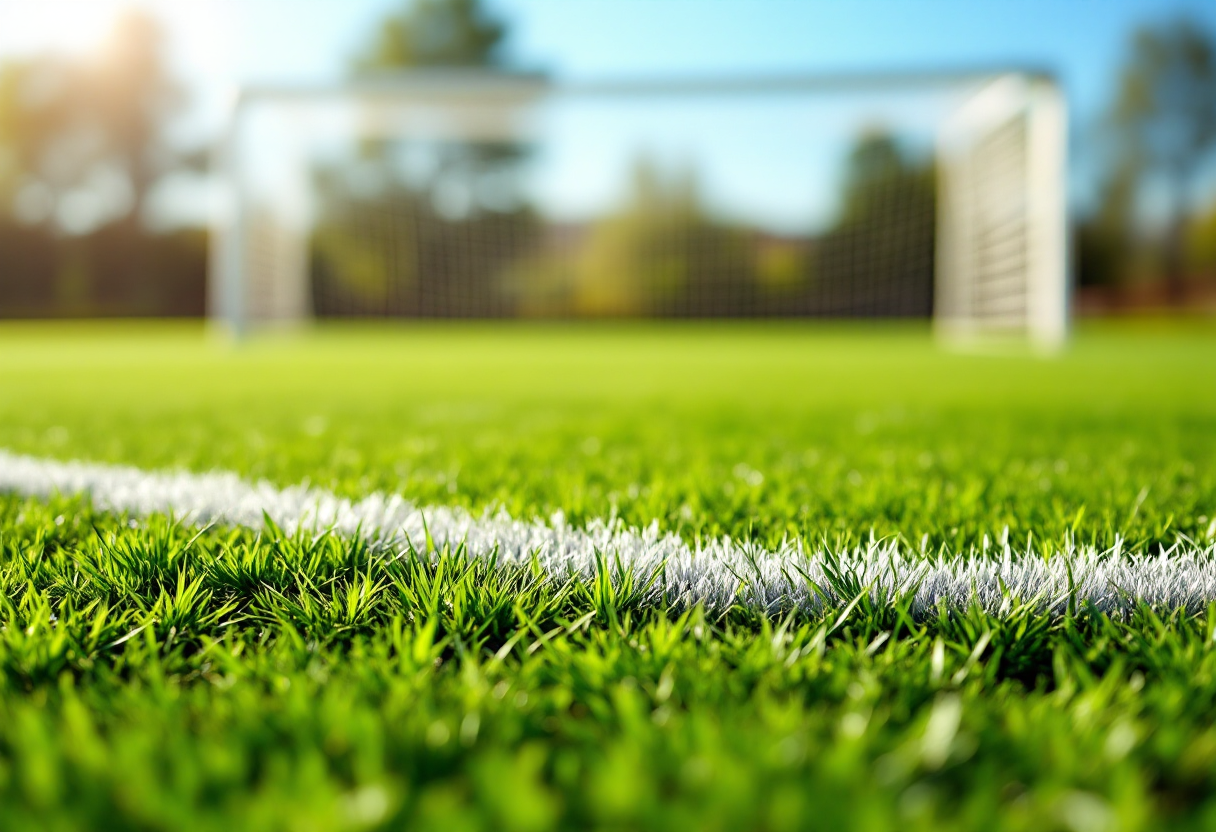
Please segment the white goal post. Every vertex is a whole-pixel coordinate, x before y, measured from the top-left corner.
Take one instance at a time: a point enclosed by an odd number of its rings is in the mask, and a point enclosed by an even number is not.
[[[1067,115],[1061,91],[1046,79],[1010,74],[992,80],[950,117],[939,134],[939,176],[935,319],[939,332],[948,338],[967,339],[991,333],[1027,333],[1035,343],[1051,349],[1067,338],[1070,288],[1067,233],[1066,176]]]
[[[236,95],[213,165],[222,196],[213,220],[208,315],[234,334],[331,315],[385,315],[427,317],[603,316],[932,316],[938,333],[950,339],[1011,335],[1051,348],[1067,337],[1069,283],[1066,194],[1066,112],[1062,93],[1050,77],[1037,71],[982,71],[931,73],[878,73],[729,80],[558,84],[536,76],[477,72],[420,72],[312,87],[251,87]],[[885,128],[888,111],[929,129],[922,168],[902,160],[896,141],[859,141],[851,156],[817,135]],[[825,174],[807,160],[830,153],[841,173]],[[685,156],[668,165],[674,147]]]

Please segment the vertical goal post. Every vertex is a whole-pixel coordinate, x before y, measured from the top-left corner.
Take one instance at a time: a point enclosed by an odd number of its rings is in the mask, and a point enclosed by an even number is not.
[[[966,341],[993,334],[1027,334],[1038,347],[1050,349],[1060,346],[1068,335],[1070,282],[1066,185],[1067,112],[1060,88],[1043,77],[1006,74],[989,81],[947,120],[939,134],[939,175],[935,310],[935,325],[944,338]]]
[[[1012,336],[1052,349],[1067,339],[1070,291],[1066,179],[1067,115],[1063,94],[1050,75],[1037,70],[995,69],[936,72],[827,74],[790,77],[556,83],[542,76],[478,71],[419,71],[316,86],[252,86],[237,92],[212,164],[221,197],[212,221],[208,317],[236,336],[270,326],[299,324],[319,315],[371,314],[413,317],[510,317],[531,315],[792,316],[932,315],[936,332],[949,341]],[[323,134],[340,135],[353,160],[373,143],[445,147],[522,148],[552,142],[536,112],[563,112],[587,145],[626,141],[587,125],[627,121],[649,147],[664,147],[665,133],[715,124],[746,155],[749,128],[758,147],[782,139],[800,108],[878,96],[926,95],[946,91],[952,96],[929,141],[937,196],[928,225],[932,249],[916,270],[931,282],[923,303],[898,284],[923,204],[903,189],[869,211],[869,225],[829,235],[766,229],[741,231],[742,222],[710,219],[694,177],[653,200],[660,208],[635,212],[676,239],[615,243],[620,282],[647,280],[657,301],[572,299],[570,284],[589,298],[614,292],[576,250],[611,247],[613,235],[646,236],[623,218],[556,220],[519,199],[510,223],[502,209],[472,209],[501,219],[494,225],[444,208],[442,183],[402,186],[399,205],[360,184],[327,199],[351,209],[347,235],[339,239],[358,291],[332,292],[318,273],[316,238],[324,210],[316,193],[318,164],[309,146]],[[764,261],[745,278],[767,286],[787,272],[814,289],[747,291],[738,287],[732,259]],[[554,302],[520,301],[518,285],[547,280],[560,273]],[[371,179],[391,179],[398,164],[384,150]],[[728,139],[701,151],[730,166]],[[663,299],[676,283],[690,287],[680,300]],[[340,188],[360,177],[334,166]],[[770,184],[774,204],[792,186]],[[832,127],[830,114],[802,120]],[[587,169],[603,168],[600,158],[587,157]]]

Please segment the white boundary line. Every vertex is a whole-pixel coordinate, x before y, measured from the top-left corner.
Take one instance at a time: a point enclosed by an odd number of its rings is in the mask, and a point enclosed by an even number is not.
[[[1140,555],[1071,546],[1045,557],[1032,551],[1015,553],[1006,545],[994,553],[950,557],[925,556],[890,542],[877,541],[838,553],[805,550],[795,541],[772,551],[722,538],[694,548],[676,535],[660,532],[656,522],[643,529],[630,528],[618,520],[595,520],[582,529],[571,527],[559,513],[546,522],[515,520],[502,511],[477,517],[458,507],[418,507],[400,497],[375,494],[354,502],[306,485],[279,489],[264,481],[251,483],[231,473],[148,472],[132,467],[43,459],[0,451],[0,491],[29,496],[86,495],[98,509],[142,516],[163,512],[190,524],[212,523],[262,528],[263,512],[285,531],[324,531],[363,536],[396,552],[425,548],[427,531],[437,547],[463,545],[470,556],[528,563],[534,558],[552,575],[593,574],[603,559],[635,570],[643,579],[660,572],[649,594],[680,604],[704,603],[714,610],[739,602],[776,612],[794,605],[816,608],[821,602],[806,578],[826,589],[832,565],[852,572],[877,601],[912,593],[914,614],[933,610],[941,603],[957,608],[974,602],[997,614],[1011,607],[1011,596],[1061,613],[1072,600],[1117,613],[1142,600],[1158,607],[1200,610],[1216,598],[1216,544],[1180,543],[1160,555]],[[832,603],[848,603],[852,598],[832,597]]]

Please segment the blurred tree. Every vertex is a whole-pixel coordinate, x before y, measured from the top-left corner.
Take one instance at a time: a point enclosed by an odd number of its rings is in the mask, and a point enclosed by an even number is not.
[[[121,16],[99,52],[80,56],[42,55],[0,64],[0,264],[0,316],[202,314],[206,241],[199,230],[156,233],[145,227],[147,198],[163,175],[177,170],[181,160],[166,138],[167,125],[183,100],[164,63],[162,34],[154,19],[136,10]]]
[[[1132,175],[1141,186],[1150,178],[1158,178],[1168,187],[1171,204],[1164,242],[1164,273],[1171,296],[1180,300],[1185,284],[1187,223],[1195,174],[1216,145],[1216,48],[1210,35],[1192,21],[1181,20],[1156,28],[1145,28],[1136,33],[1109,117],[1115,132],[1119,155],[1115,176]]]
[[[1100,187],[1096,209],[1077,223],[1075,235],[1077,279],[1078,285],[1085,287],[1097,286],[1110,287],[1122,284],[1127,278],[1135,252],[1135,231],[1133,220],[1138,173],[1127,163],[1116,166]]]
[[[1216,278],[1216,200],[1191,224],[1188,236],[1188,252],[1192,265],[1210,278]]]
[[[407,69],[491,67],[500,63],[501,55],[499,48],[507,33],[506,24],[488,17],[479,0],[414,0],[381,22],[374,38],[354,60],[355,75]],[[429,185],[441,201],[453,202],[457,191],[468,191],[464,198],[475,197],[479,188],[476,181],[485,172],[518,161],[521,149],[509,142],[452,142],[439,151],[440,158],[429,176]],[[390,142],[378,148],[365,144],[362,151],[365,158],[381,157],[391,164]]]
[[[618,209],[586,225],[571,225],[550,236],[548,247],[519,262],[513,272],[512,288],[519,308],[525,315],[617,317],[713,317],[746,316],[757,312],[756,245],[750,233],[712,218],[703,205],[693,173],[663,171],[645,156],[634,162],[628,194]]]
[[[821,239],[811,265],[814,282],[809,288],[810,312],[818,314],[852,314],[890,316],[926,316],[932,312],[935,221],[935,174],[931,165],[918,163],[902,150],[894,135],[877,129],[860,136],[849,154],[838,219],[830,231]]]
[[[171,117],[178,111],[184,100],[181,90],[171,77],[165,64],[163,34],[157,22],[145,13],[132,9],[123,15],[111,34],[91,84],[90,95],[97,118],[109,140],[109,151],[120,160],[130,181],[133,195],[130,217],[136,221],[146,219],[144,210],[149,192],[159,177],[174,167],[181,160],[166,141],[165,131]]]
[[[51,221],[59,194],[81,176],[81,155],[91,162],[97,151],[85,141],[73,140],[73,130],[82,120],[77,108],[79,73],[73,65],[52,55],[27,60],[7,62],[0,67],[0,209],[6,216],[19,218],[29,224]]]
[[[501,273],[536,229],[536,220],[519,195],[518,172],[527,148],[507,138],[496,140],[463,140],[458,137],[438,142],[417,142],[407,138],[362,142],[351,160],[341,163],[375,186],[358,188],[337,169],[317,171],[316,181],[320,192],[321,217],[314,240],[314,305],[321,313],[444,316],[485,316],[505,313]],[[419,68],[489,67],[501,63],[500,47],[508,31],[505,24],[488,16],[479,0],[414,0],[382,21],[370,43],[355,58],[351,66],[356,76]]]
[[[499,47],[506,34],[506,25],[487,16],[478,0],[416,0],[382,21],[374,41],[355,60],[356,71],[363,72],[399,68],[485,66],[499,63]]]
[[[849,153],[842,199],[841,224],[847,225],[873,215],[912,169],[906,160],[894,136],[879,128],[863,133],[858,139]]]
[[[176,160],[165,138],[165,127],[182,99],[162,60],[162,33],[154,20],[142,12],[130,11],[119,20],[100,54],[77,60],[45,55],[0,66],[0,194],[7,209],[25,224],[53,223],[69,233],[84,233],[120,217],[141,221],[147,196],[159,176],[172,168]]]

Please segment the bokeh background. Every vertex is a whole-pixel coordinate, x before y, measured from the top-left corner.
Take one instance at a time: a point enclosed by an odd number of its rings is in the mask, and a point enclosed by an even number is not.
[[[488,66],[562,79],[705,77],[890,70],[939,70],[1010,66],[1041,68],[1055,75],[1069,98],[1071,125],[1069,186],[1076,310],[1081,315],[1161,313],[1212,314],[1216,309],[1216,5],[1206,2],[873,0],[845,3],[809,2],[529,0],[182,0],[162,2],[0,0],[0,318],[195,317],[206,314],[207,222],[219,199],[209,162],[235,89],[243,85],[321,83],[416,67]],[[828,262],[837,248],[874,249],[892,224],[891,209],[908,212],[899,225],[931,247],[933,191],[932,163],[903,149],[899,137],[872,131],[851,136],[834,149],[837,173],[819,184],[832,207],[815,241],[816,256]],[[630,209],[601,231],[608,260],[645,247],[656,217],[693,200],[693,183],[662,183],[639,168]],[[317,282],[360,273],[358,237],[344,238],[340,213],[316,235]],[[597,286],[592,263],[586,296],[557,311],[643,315],[656,309]],[[748,287],[773,276],[739,269],[740,286],[718,293],[730,306],[707,314],[752,314],[762,307]],[[692,230],[716,262],[730,260],[731,232],[706,222]],[[927,316],[930,293],[912,287],[881,313]],[[329,286],[338,313],[359,313],[354,284]],[[931,280],[932,253],[916,258],[922,266],[906,280]],[[769,259],[777,272],[793,256],[776,241]],[[545,311],[544,293],[514,307]]]

